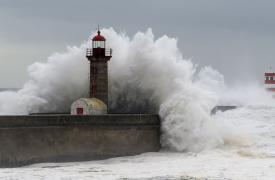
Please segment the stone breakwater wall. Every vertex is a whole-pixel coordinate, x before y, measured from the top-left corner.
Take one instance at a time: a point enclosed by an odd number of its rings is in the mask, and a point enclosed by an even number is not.
[[[160,150],[160,121],[158,115],[146,114],[112,114],[92,116],[79,116],[63,115],[59,114],[53,115],[46,115],[12,116],[0,116],[0,167],[13,167],[26,165],[34,163],[51,162],[86,161],[122,156],[135,155],[146,152],[155,152]]]

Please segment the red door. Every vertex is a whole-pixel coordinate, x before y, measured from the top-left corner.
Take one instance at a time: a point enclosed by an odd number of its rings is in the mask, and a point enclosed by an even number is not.
[[[83,108],[77,108],[77,115],[83,115]]]

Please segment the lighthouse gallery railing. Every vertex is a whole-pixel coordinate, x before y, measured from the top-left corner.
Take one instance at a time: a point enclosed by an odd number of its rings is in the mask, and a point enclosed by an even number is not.
[[[93,56],[93,48],[89,48],[87,49],[86,50],[86,56],[88,57],[89,56]],[[110,48],[111,49],[105,48],[105,56],[112,56],[112,49]]]

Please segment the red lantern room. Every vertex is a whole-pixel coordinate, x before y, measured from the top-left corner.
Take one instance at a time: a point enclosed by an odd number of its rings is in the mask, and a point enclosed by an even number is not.
[[[97,35],[93,37],[92,42],[92,50],[93,56],[98,57],[105,56],[105,38],[101,35],[99,30],[98,29]]]
[[[97,58],[102,57],[111,57],[112,51],[111,49],[106,49],[106,40],[104,36],[102,36],[100,31],[98,28],[97,34],[92,39],[92,47],[91,49],[87,49],[87,53],[86,55],[87,57],[91,57],[92,56]]]
[[[92,42],[93,40],[93,46],[92,44],[93,48],[105,48],[105,41],[106,41],[104,37],[99,33],[101,33],[98,29],[97,34],[97,35],[93,37]]]

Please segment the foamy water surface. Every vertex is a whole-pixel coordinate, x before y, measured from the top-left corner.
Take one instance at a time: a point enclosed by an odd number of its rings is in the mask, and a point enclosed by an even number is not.
[[[28,180],[35,179],[55,179],[62,180],[66,179],[70,180],[99,179],[188,179],[192,177],[198,179],[275,179],[275,173],[275,107],[269,106],[256,105],[254,106],[247,106],[224,112],[219,112],[212,117],[213,121],[218,120],[227,123],[227,127],[235,127],[235,132],[230,132],[226,129],[223,131],[228,138],[222,145],[213,149],[208,149],[198,153],[186,152],[169,152],[147,153],[136,156],[124,157],[98,161],[66,163],[46,163],[17,168],[0,169],[0,179],[24,179]]]

